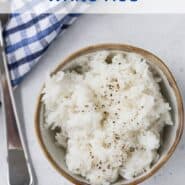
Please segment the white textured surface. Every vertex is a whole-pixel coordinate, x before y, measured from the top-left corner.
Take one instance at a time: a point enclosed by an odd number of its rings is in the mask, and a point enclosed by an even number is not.
[[[24,81],[16,91],[16,99],[20,110],[23,105],[24,123],[26,128],[25,130],[28,140],[28,146],[30,151],[37,176],[39,185],[67,185],[71,184],[62,177],[60,175],[50,164],[46,159],[38,144],[34,128],[34,114],[37,96],[40,90],[42,84],[48,71],[52,69],[69,54],[80,48],[93,44],[110,42],[119,43],[126,43],[138,46],[149,50],[157,55],[166,62],[173,73],[180,87],[183,97],[185,97],[185,83],[184,79],[185,67],[185,14],[183,15],[86,15],[82,17],[61,37],[59,37],[51,47],[40,63]],[[185,180],[185,137],[184,135],[176,151],[164,167],[153,177],[146,181],[143,185],[178,185]],[[2,146],[0,150],[0,185],[6,185],[6,179],[4,167],[6,161],[2,161],[4,154],[3,144],[4,138],[1,126],[0,127],[0,146]]]

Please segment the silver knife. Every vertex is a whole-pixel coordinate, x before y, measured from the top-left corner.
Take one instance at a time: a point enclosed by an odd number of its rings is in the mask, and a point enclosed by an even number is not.
[[[23,136],[21,132],[20,124],[18,116],[16,109],[12,88],[9,75],[6,57],[4,49],[3,30],[3,28],[6,24],[8,20],[8,14],[0,14],[0,74],[1,94],[1,98],[4,118],[3,121],[6,126],[5,125],[6,130],[7,148],[7,154],[8,170],[7,174],[8,176],[8,184],[11,185],[32,185],[34,184],[33,173],[28,155],[28,153],[24,140]]]

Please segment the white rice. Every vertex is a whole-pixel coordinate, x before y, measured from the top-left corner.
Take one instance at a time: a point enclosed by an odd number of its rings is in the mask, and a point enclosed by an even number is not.
[[[160,91],[159,83],[160,79],[158,76],[154,75],[146,60],[137,54],[115,51],[99,51],[76,59],[73,63],[73,69],[77,65],[76,70],[67,70],[59,72],[46,80],[43,98],[46,110],[45,113],[45,125],[56,133],[55,137],[57,144],[67,149],[65,158],[68,169],[74,174],[78,174],[86,178],[92,185],[108,185],[117,180],[119,176],[125,179],[131,179],[149,170],[158,157],[158,150],[160,146],[160,135],[165,125],[172,125],[170,113],[170,106],[164,99]]]

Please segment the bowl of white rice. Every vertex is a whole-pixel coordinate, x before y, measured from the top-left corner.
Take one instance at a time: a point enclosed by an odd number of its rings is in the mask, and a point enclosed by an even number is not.
[[[153,54],[145,50],[131,46],[115,44],[103,44],[84,48],[71,55],[66,59],[47,77],[39,97],[36,113],[35,120],[36,131],[40,145],[49,161],[62,175],[75,184],[94,185],[118,185],[135,184],[140,183],[155,173],[170,157],[174,151],[181,137],[183,130],[183,105],[181,95],[173,76],[165,64],[157,57]]]

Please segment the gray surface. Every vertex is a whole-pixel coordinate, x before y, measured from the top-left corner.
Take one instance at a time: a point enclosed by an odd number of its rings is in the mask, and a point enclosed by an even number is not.
[[[57,65],[63,59],[72,52],[82,47],[93,44],[109,42],[126,43],[138,46],[150,50],[165,61],[173,73],[181,89],[183,97],[185,97],[185,82],[184,78],[185,64],[185,15],[98,15],[85,15],[78,20],[64,35],[56,40],[54,44],[50,48],[48,53],[43,57],[41,62],[25,80],[16,91],[16,99],[18,103],[19,110],[23,109],[24,120],[23,125],[25,124],[25,131],[28,141],[28,145],[36,172],[39,185],[66,185],[71,184],[58,174],[46,159],[38,144],[34,128],[34,114],[37,96],[47,73]],[[145,182],[144,185],[178,185],[185,180],[185,136],[183,136],[179,146],[173,156],[167,163],[156,175]],[[6,185],[5,166],[5,161],[2,162],[2,157],[6,154],[3,145],[4,136],[2,134],[2,128],[0,128],[0,146],[2,146],[0,150],[0,185]]]

